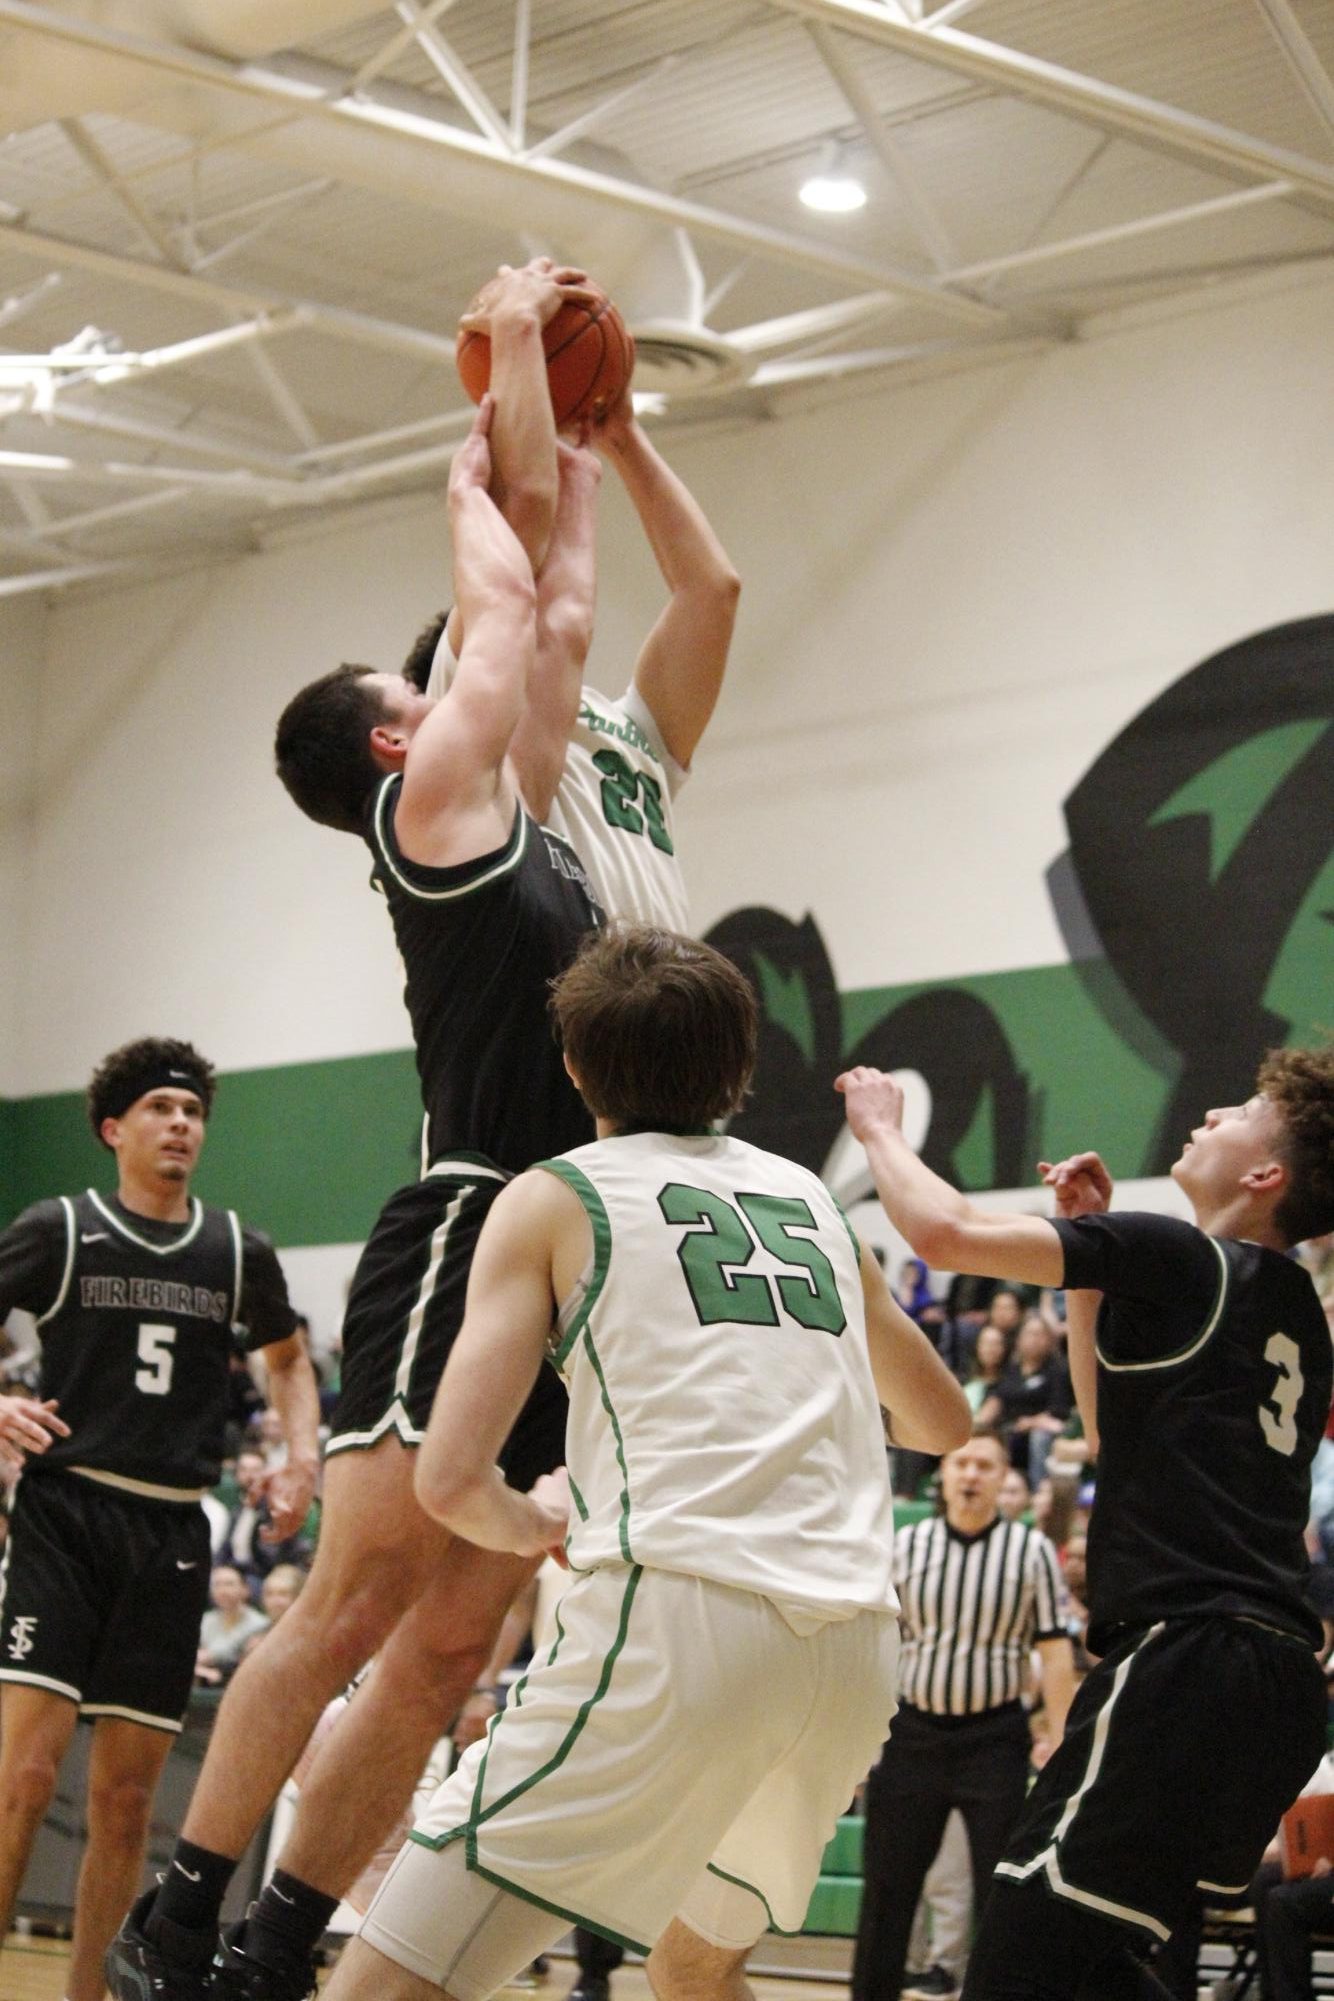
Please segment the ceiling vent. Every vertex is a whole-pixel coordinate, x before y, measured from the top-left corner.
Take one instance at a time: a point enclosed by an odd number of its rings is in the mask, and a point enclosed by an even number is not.
[[[722,337],[703,328],[672,321],[631,319],[636,348],[635,389],[680,399],[733,385],[746,374],[750,361]]]

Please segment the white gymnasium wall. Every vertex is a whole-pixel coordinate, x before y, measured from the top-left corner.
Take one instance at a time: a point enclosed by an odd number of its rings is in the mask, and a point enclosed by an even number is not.
[[[745,901],[818,916],[843,988],[1051,962],[1063,957],[1041,877],[1064,843],[1059,802],[1103,745],[1145,702],[1202,657],[1253,630],[1331,608],[1334,499],[1334,282],[1326,275],[1113,327],[1042,357],[929,384],[849,393],[780,422],[666,446],[713,516],[747,582],[731,677],[684,811],[683,851],[701,927]],[[302,823],[269,773],[271,727],[282,702],[305,678],[343,657],[395,664],[417,624],[446,597],[441,506],[416,503],[359,514],[201,576],[56,603],[45,613],[47,663],[32,734],[38,806],[17,854],[6,820],[0,910],[28,909],[9,1090],[72,1089],[106,1046],[152,1027],[192,1035],[227,1069],[396,1047],[407,1040],[390,932],[357,843]],[[653,568],[619,493],[605,504],[597,680],[614,683],[659,604]]]
[[[47,627],[44,609],[36,597],[0,603],[0,1098],[18,1094],[24,1087],[22,1032],[29,975],[26,953],[30,877],[26,866],[37,796],[32,760],[43,674],[42,653]]]

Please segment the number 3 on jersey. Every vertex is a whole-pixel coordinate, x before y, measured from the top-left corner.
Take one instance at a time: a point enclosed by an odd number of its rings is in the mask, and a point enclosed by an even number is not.
[[[804,1328],[841,1336],[847,1322],[832,1264],[816,1242],[794,1232],[816,1230],[817,1220],[805,1200],[765,1194],[738,1194],[735,1205],[717,1193],[684,1184],[669,1184],[659,1193],[659,1207],[668,1224],[695,1225],[679,1243],[676,1251],[701,1325],[725,1322],[778,1327],[784,1314]],[[801,1267],[802,1276],[784,1275],[773,1281],[768,1276],[736,1270],[752,1261],[758,1243],[783,1264]]]
[[[1259,1422],[1267,1445],[1284,1456],[1291,1456],[1298,1442],[1296,1413],[1304,1387],[1298,1344],[1285,1334],[1276,1332],[1269,1340],[1264,1351],[1264,1360],[1278,1370],[1278,1377],[1270,1397],[1259,1406]]]

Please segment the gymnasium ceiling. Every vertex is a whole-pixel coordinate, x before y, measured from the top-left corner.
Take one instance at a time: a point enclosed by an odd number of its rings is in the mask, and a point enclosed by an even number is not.
[[[1077,338],[1091,315],[1334,254],[1334,0],[596,0],[0,0],[0,463],[0,596],[179,568],[258,546],[311,512],[438,486],[468,415],[452,368],[454,322],[487,270],[542,250],[589,267],[617,294],[640,341],[639,389],[650,421],[677,429],[774,417],[834,385],[959,368]],[[860,213],[829,218],[801,207],[798,186],[836,151],[869,191]]]

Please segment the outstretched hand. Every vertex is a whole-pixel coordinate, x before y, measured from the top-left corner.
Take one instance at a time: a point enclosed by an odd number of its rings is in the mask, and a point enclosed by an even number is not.
[[[902,1131],[904,1092],[892,1076],[870,1066],[858,1066],[836,1077],[834,1087],[845,1099],[847,1123],[854,1136],[864,1144],[876,1130]]]
[[[1044,1184],[1053,1190],[1056,1215],[1068,1219],[1106,1212],[1110,1206],[1114,1183],[1097,1152],[1082,1152],[1056,1163],[1038,1162],[1038,1169]]]
[[[467,492],[478,489],[486,493],[491,478],[491,457],[489,436],[495,408],[495,398],[488,392],[483,397],[476,411],[467,436],[454,455],[450,473],[449,490],[451,501],[456,501]]]
[[[557,265],[553,259],[542,255],[517,268],[504,263],[481,288],[460,319],[460,330],[490,335],[495,318],[507,312],[518,314],[533,312],[544,327],[567,301],[591,304],[596,295],[587,282],[587,273],[579,267]]]

